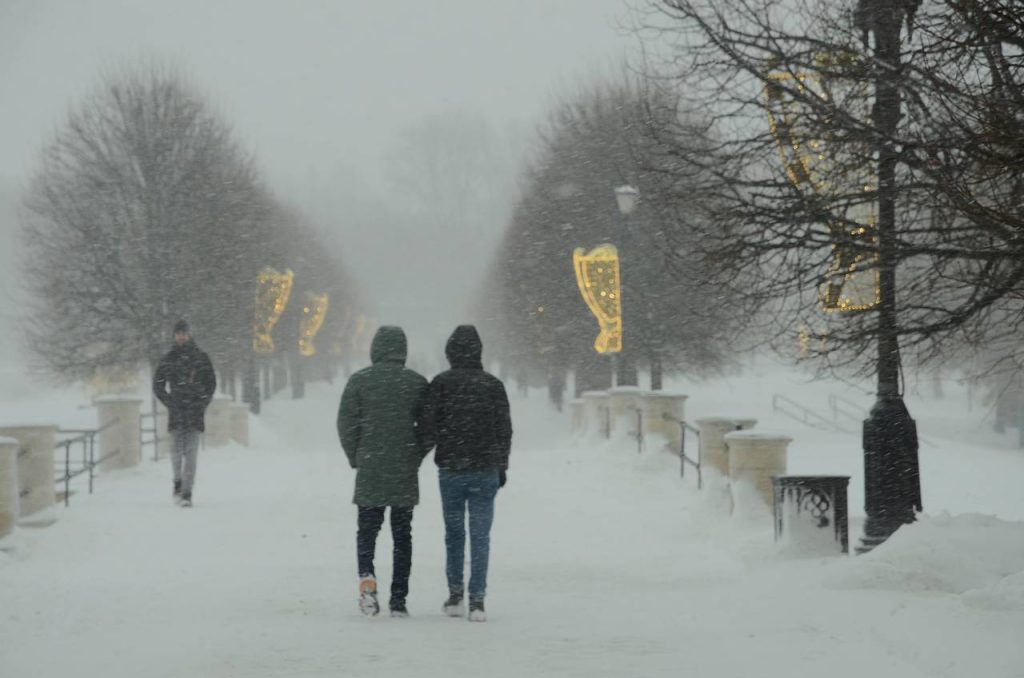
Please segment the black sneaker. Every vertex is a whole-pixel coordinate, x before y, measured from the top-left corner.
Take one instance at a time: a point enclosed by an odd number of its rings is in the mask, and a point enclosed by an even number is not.
[[[390,610],[390,614],[392,617],[403,618],[410,616],[404,601],[391,601],[389,605]]]
[[[174,481],[172,498],[176,503],[180,503],[182,496],[182,481]]]
[[[469,621],[480,622],[484,622],[487,618],[485,613],[483,600],[471,600],[469,604],[469,615],[468,617]]]
[[[443,610],[446,615],[452,617],[462,617],[465,613],[463,602],[463,595],[460,593],[452,593],[443,605]]]

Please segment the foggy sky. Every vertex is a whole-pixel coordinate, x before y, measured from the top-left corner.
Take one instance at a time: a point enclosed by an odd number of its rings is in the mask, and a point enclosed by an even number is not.
[[[384,2],[341,0],[254,1],[250,0],[169,0],[158,2],[102,0],[0,0],[0,202],[17,193],[33,171],[40,149],[64,119],[68,106],[94,88],[104,67],[153,58],[179,66],[235,128],[243,144],[253,149],[272,190],[296,204],[329,202],[330,192],[368,192],[377,200],[402,199],[388,194],[380,163],[399,130],[425,115],[459,110],[484,117],[502,134],[516,129],[522,137],[542,120],[545,108],[557,91],[612,65],[630,49],[634,40],[620,29],[626,8],[622,0],[391,0]],[[396,235],[381,225],[355,239],[370,257],[352,267],[363,278],[388,269],[386,243]],[[10,205],[0,205],[0,284],[9,287],[13,224],[8,214]],[[434,238],[417,245],[442,267],[451,250]],[[476,281],[448,281],[447,291],[475,286]],[[409,303],[391,308],[394,314],[422,305]],[[379,281],[362,279],[372,293]],[[500,223],[489,223],[481,228],[500,229]],[[480,239],[488,247],[495,238]]]

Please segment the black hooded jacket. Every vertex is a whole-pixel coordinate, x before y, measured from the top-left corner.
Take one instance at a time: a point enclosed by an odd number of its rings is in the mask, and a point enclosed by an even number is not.
[[[511,445],[512,431],[509,403],[504,386],[500,380],[484,371],[482,363],[482,342],[474,326],[464,325],[457,328],[447,342],[446,353],[451,369],[436,376],[430,384],[425,420],[436,440],[435,463],[443,470],[469,471],[507,470]]]
[[[203,432],[205,428],[205,411],[216,391],[216,377],[210,358],[190,340],[182,345],[175,345],[161,360],[154,375],[153,386],[154,395],[168,408],[168,431],[194,431]]]

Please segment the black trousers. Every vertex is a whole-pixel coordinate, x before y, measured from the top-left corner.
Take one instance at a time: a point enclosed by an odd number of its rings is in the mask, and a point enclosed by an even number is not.
[[[390,517],[392,536],[394,545],[393,558],[393,576],[391,584],[391,604],[404,603],[408,593],[408,587],[412,558],[412,546],[411,525],[414,507],[390,507]],[[368,507],[358,506],[357,552],[359,577],[375,574],[374,559],[377,536],[384,521],[385,507]]]

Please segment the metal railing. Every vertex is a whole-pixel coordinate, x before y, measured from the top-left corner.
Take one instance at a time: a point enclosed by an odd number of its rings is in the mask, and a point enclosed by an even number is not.
[[[702,489],[702,462],[700,450],[700,431],[683,420],[678,419],[668,414],[664,414],[663,419],[680,426],[680,447],[679,451],[680,461],[680,478],[686,478],[686,466],[689,465],[696,469],[697,475],[697,485],[698,489]],[[693,434],[697,441],[697,452],[696,459],[689,457],[686,452],[687,448],[686,444],[687,432]]]
[[[867,416],[863,408],[852,401],[835,394],[829,394],[828,399],[828,404],[832,413],[833,421],[838,421],[841,416],[854,421],[859,426]]]
[[[89,493],[93,494],[95,473],[95,468],[104,461],[120,453],[120,449],[110,451],[99,458],[95,458],[96,446],[96,436],[103,431],[119,423],[116,418],[98,429],[58,429],[57,434],[78,434],[74,437],[56,441],[55,452],[63,446],[63,472],[56,476],[55,483],[64,485],[64,505],[68,507],[70,498],[70,481],[82,474],[88,473],[89,481]],[[81,460],[77,468],[72,468],[72,446],[81,446]],[[60,465],[56,465],[56,470],[60,470]]]
[[[773,411],[783,414],[814,428],[827,431],[836,431],[846,433],[853,433],[850,430],[822,415],[781,394],[774,394],[772,398]]]
[[[148,445],[152,445],[153,449],[153,461],[158,461],[160,453],[160,443],[168,439],[160,434],[157,417],[154,412],[140,414],[140,447],[144,448]],[[147,426],[146,421],[153,422]]]

